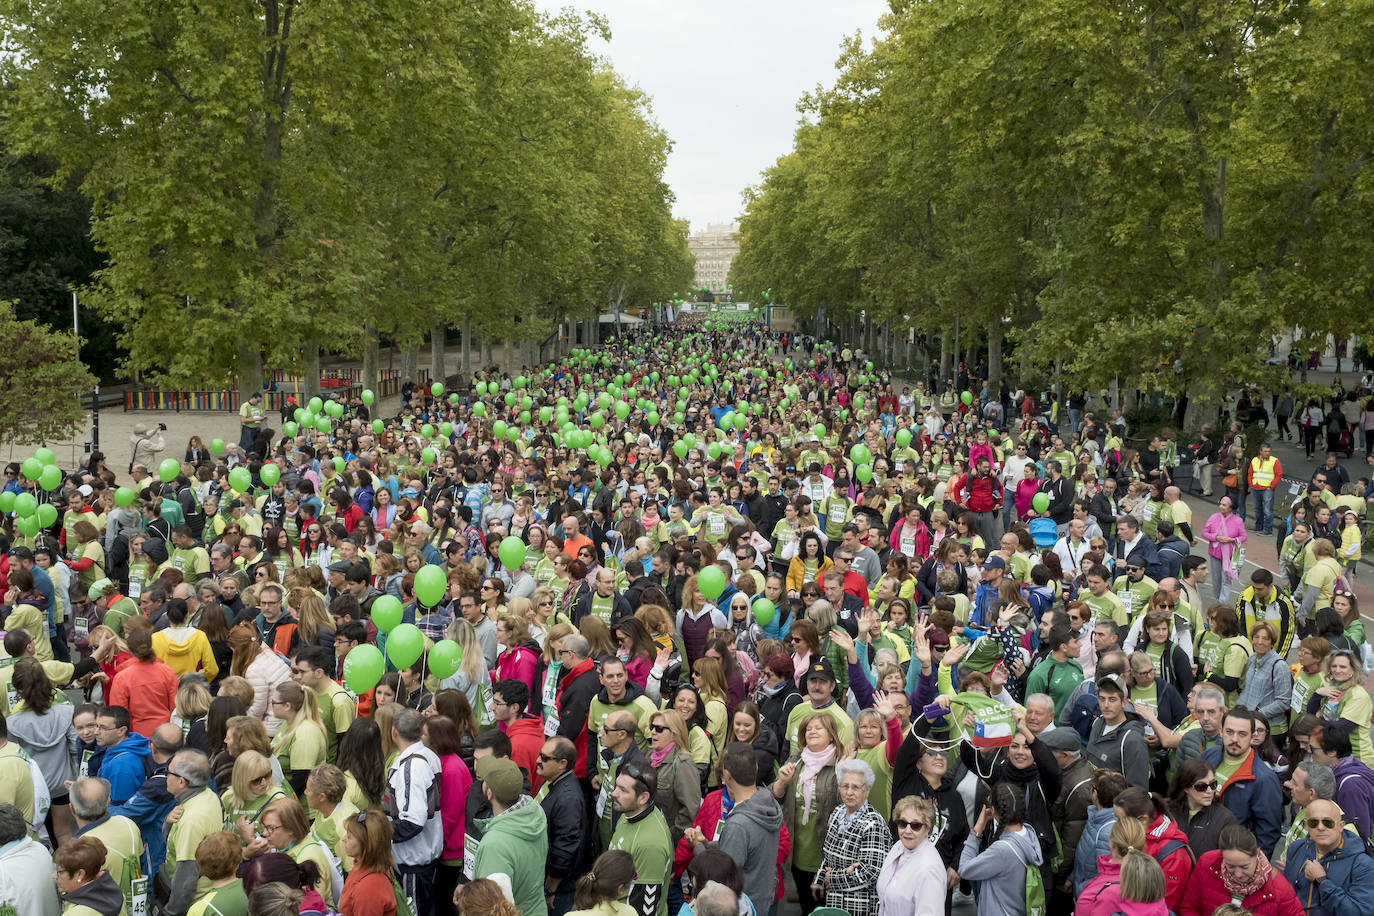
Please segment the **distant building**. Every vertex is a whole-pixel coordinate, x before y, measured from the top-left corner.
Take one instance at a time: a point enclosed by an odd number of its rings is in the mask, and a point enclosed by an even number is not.
[[[689,249],[695,258],[694,288],[722,292],[726,291],[730,266],[740,247],[737,224],[709,224],[706,230],[693,234],[689,239]]]

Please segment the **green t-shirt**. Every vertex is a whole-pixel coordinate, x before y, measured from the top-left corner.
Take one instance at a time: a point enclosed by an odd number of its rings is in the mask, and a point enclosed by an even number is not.
[[[1113,582],[1113,591],[1124,605],[1127,616],[1132,621],[1148,607],[1148,603],[1150,598],[1158,588],[1157,583],[1148,577],[1144,577],[1138,582],[1132,583],[1127,576],[1120,576]]]
[[[248,916],[248,901],[241,880],[236,878],[222,887],[213,889],[198,898],[188,911],[187,916]]]
[[[313,721],[307,719],[299,724],[293,732],[283,739],[279,734],[276,744],[276,755],[284,777],[297,770],[309,771],[325,761],[328,743],[324,729]]]
[[[345,688],[331,680],[327,682],[325,690],[315,692],[317,703],[327,740],[326,760],[332,764],[336,758],[338,741],[351,725],[356,716],[356,707],[352,697]]]
[[[164,864],[169,880],[174,877],[178,861],[194,861],[196,850],[203,838],[224,828],[225,816],[220,799],[211,791],[207,789],[194,796],[182,805],[182,815],[169,829],[167,835],[167,852]],[[202,879],[207,889],[209,882]]]
[[[345,797],[326,818],[317,811],[313,813],[311,828],[314,835],[342,864],[342,868],[346,872],[352,869],[352,859],[344,851],[343,838],[347,821],[356,816],[360,809]]]
[[[648,894],[658,896],[656,916],[666,916],[667,894],[662,887],[667,883],[674,852],[669,831],[662,812],[655,806],[637,821],[622,816],[606,850],[623,850],[631,853],[636,873],[635,883],[631,886],[629,899],[636,902]]]
[[[1245,761],[1241,760],[1232,761],[1227,759],[1225,754],[1223,753],[1220,763],[1216,766],[1215,771],[1219,788],[1224,786]]]
[[[593,591],[591,607],[591,613],[602,619],[609,627],[614,607],[614,595],[604,597]]]
[[[1099,596],[1094,595],[1090,592],[1085,591],[1080,594],[1079,599],[1092,610],[1094,620],[1111,620],[1119,626],[1126,626],[1131,622],[1123,600],[1111,591]]]
[[[1080,664],[1075,658],[1060,662],[1052,657],[1040,663],[1031,671],[1026,685],[1027,694],[1042,693],[1049,695],[1054,702],[1056,717],[1060,713],[1073,691],[1084,680],[1084,673]]]

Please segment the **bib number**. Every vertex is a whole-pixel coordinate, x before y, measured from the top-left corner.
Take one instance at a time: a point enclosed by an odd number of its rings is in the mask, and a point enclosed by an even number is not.
[[[130,916],[148,916],[148,878],[140,877],[132,880],[130,888],[130,895],[129,908]]]
[[[603,781],[602,787],[599,789],[596,804],[596,814],[598,819],[604,818],[608,799],[608,795],[606,787]]]
[[[480,841],[470,834],[465,834],[464,841],[463,866],[465,876],[472,880],[475,874],[475,861]]]
[[[87,640],[89,633],[88,622],[88,618],[84,616],[74,617],[74,634],[77,639],[82,640]]]
[[[726,521],[724,517],[719,515],[712,515],[710,518],[710,531],[713,536],[724,536],[726,527]]]
[[[142,585],[141,581],[131,579],[129,583],[129,597],[136,600],[141,595]]]

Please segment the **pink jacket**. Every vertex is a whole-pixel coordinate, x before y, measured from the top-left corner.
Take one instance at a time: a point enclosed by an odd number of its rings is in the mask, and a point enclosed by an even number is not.
[[[502,652],[497,661],[497,668],[490,674],[493,684],[505,679],[516,679],[530,686],[532,698],[538,689],[534,683],[538,662],[537,654],[527,646],[522,645],[509,648]]]
[[[439,792],[439,806],[443,828],[444,843],[441,859],[461,861],[464,853],[465,823],[465,801],[474,779],[458,754],[447,754],[440,758],[441,768]]]
[[[1238,578],[1232,569],[1232,559],[1236,545],[1231,543],[1220,544],[1215,540],[1220,536],[1235,538],[1237,542],[1243,543],[1248,539],[1244,522],[1235,512],[1227,516],[1218,511],[1209,518],[1201,534],[1201,538],[1209,544],[1208,555],[1221,560],[1227,571],[1228,578]]]

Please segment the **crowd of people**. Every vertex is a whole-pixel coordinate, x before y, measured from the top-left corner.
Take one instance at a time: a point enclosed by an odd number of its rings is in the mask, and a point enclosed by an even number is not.
[[[240,442],[190,440],[183,460],[163,458],[162,429],[138,430],[127,483],[95,454],[88,466],[43,478],[43,458],[7,467],[0,565],[0,906],[20,916],[242,916],[246,914],[772,916],[786,898],[812,911],[937,916],[971,895],[979,914],[1357,916],[1374,900],[1374,755],[1363,634],[1343,518],[1365,516],[1369,481],[1338,480],[1333,461],[1274,523],[1274,492],[1283,473],[1266,447],[1245,465],[1156,434],[1131,447],[1125,417],[1075,396],[1061,413],[1027,392],[990,392],[974,366],[902,386],[851,348],[718,319],[626,337],[517,376],[484,370],[452,391],[406,385],[398,415],[378,418],[371,392],[302,406],[273,429],[256,396],[244,407]],[[1234,498],[1199,527],[1174,478],[1181,456],[1223,466],[1225,488],[1257,496],[1253,532]],[[1278,530],[1281,568],[1246,570],[1246,537]],[[397,666],[394,610],[424,638],[417,659]],[[392,660],[370,684],[359,661],[374,645]]]

